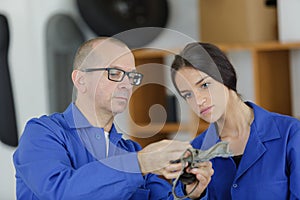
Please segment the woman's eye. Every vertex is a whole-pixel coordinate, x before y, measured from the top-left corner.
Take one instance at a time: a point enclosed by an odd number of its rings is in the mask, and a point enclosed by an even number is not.
[[[201,83],[201,88],[208,88],[209,84],[210,83],[203,83],[202,85]]]
[[[191,97],[191,93],[184,93],[186,94],[182,94],[182,97],[185,99],[187,99]]]

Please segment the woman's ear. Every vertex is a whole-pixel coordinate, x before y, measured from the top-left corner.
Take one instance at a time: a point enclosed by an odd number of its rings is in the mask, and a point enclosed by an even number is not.
[[[73,83],[76,88],[79,94],[80,93],[85,93],[86,91],[86,85],[85,80],[84,73],[78,70],[73,70],[72,75],[72,79]]]

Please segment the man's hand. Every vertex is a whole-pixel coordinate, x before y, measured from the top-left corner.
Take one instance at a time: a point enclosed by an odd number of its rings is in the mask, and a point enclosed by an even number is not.
[[[191,148],[191,146],[188,142],[184,142],[172,140],[162,140],[162,141],[154,143],[151,144],[147,146],[142,150],[138,152],[138,159],[140,166],[142,174],[153,173],[160,175],[164,175],[168,179],[167,174],[170,171],[165,168],[170,165],[170,161],[178,159],[183,153],[186,149]],[[175,173],[178,175],[179,172]]]

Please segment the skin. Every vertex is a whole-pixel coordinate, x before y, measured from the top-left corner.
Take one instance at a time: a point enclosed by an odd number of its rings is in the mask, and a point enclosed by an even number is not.
[[[179,88],[180,94],[186,101],[197,115],[202,119],[209,123],[215,122],[218,118],[219,120],[225,112],[226,105],[228,100],[229,92],[224,85],[216,81],[212,78],[206,74],[193,68],[187,67],[179,70],[177,74],[175,79],[177,87]]]
[[[127,76],[125,76],[123,82],[118,82],[110,81],[107,77],[107,71],[98,71],[90,73],[82,72],[78,70],[74,70],[72,74],[72,79],[78,92],[77,98],[75,103],[91,124],[100,127],[104,127],[104,131],[109,131],[112,125],[114,116],[119,113],[123,112],[125,110],[132,92],[132,87]],[[96,46],[94,51],[100,51],[96,53],[102,54],[105,59],[101,59],[101,62],[93,66],[86,66],[86,68],[98,68],[113,67],[121,69],[125,71],[135,71],[135,64],[133,55],[128,48],[110,44],[98,44],[101,49]],[[87,60],[86,63],[94,63],[94,61]],[[101,51],[102,48],[107,51]],[[92,55],[91,58],[86,59],[94,59]],[[113,63],[109,61],[113,59]]]
[[[250,134],[250,126],[253,120],[253,110],[245,104],[240,98],[236,92],[228,88],[205,73],[199,70],[189,66],[184,66],[178,70],[175,76],[175,83],[181,95],[197,115],[202,119],[209,123],[216,123],[219,131],[219,136],[222,141],[229,141],[230,150],[233,154],[238,155],[243,154]],[[191,197],[194,198],[199,197],[209,183],[213,174],[211,162],[204,162],[199,164],[198,168],[190,170],[191,173],[195,174],[200,183],[197,188],[193,193]],[[174,165],[168,168],[171,177],[171,172],[178,170],[180,166]],[[194,185],[192,184],[187,186],[186,190],[190,192]]]

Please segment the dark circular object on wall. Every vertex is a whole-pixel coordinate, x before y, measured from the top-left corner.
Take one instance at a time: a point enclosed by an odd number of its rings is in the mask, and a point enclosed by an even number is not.
[[[265,0],[265,5],[270,7],[274,6],[275,8],[277,5],[277,0]]]
[[[132,29],[144,27],[165,27],[167,23],[169,11],[168,4],[167,0],[109,0],[111,1],[103,0],[77,0],[77,5],[80,13],[82,17],[88,26],[99,36],[106,36],[110,37],[118,34],[125,31]],[[142,37],[138,37],[134,35],[130,37],[139,41],[134,44],[135,47],[143,46],[155,39],[162,29],[155,29]]]

